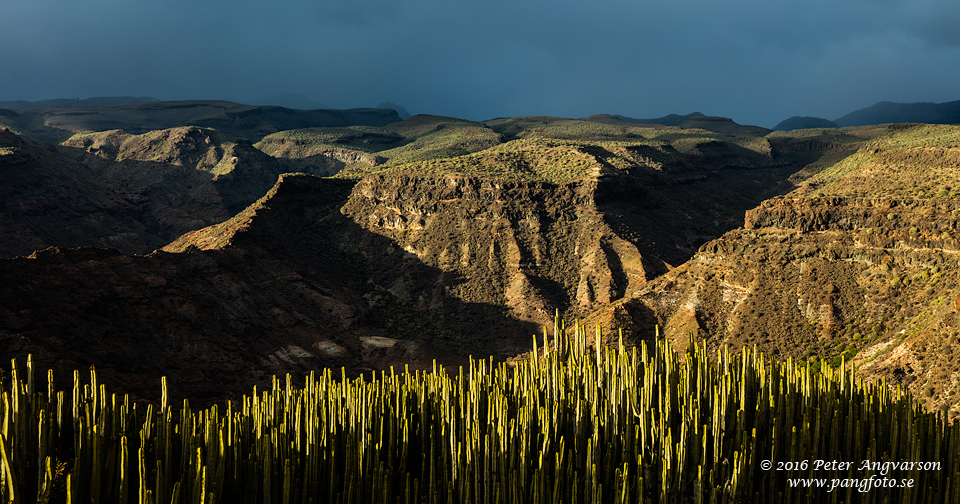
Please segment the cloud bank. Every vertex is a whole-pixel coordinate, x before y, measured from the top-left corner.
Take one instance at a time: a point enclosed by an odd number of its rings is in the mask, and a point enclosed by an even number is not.
[[[950,101],[960,99],[960,4],[952,0],[760,1],[755,0],[647,2],[612,0],[592,2],[555,1],[371,0],[347,1],[168,1],[122,2],[117,0],[0,2],[0,100],[121,95],[152,96],[162,99],[228,99],[247,102],[284,93],[299,93],[332,108],[362,107],[392,100],[414,113],[430,113],[480,120],[499,116],[540,115],[579,117],[605,112],[645,118],[696,111],[769,127],[794,114],[833,118],[880,101]]]

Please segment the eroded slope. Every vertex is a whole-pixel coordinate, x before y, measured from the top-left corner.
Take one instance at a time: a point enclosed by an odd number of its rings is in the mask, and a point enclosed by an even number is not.
[[[613,308],[595,315],[598,320],[609,319],[612,312],[627,313],[632,320],[660,322],[664,334],[678,346],[685,344],[691,332],[715,345],[753,345],[780,357],[823,358],[838,365],[842,357],[852,362],[865,379],[886,378],[889,383],[907,385],[932,406],[947,409],[956,416],[960,362],[954,356],[957,335],[960,286],[958,247],[960,203],[955,195],[958,139],[956,126],[891,127],[887,132],[811,178],[791,194],[769,200],[746,214],[744,226],[702,246],[693,259],[634,293]]]
[[[386,338],[391,323],[377,319],[365,294],[370,288],[363,259],[329,245],[325,216],[340,217],[338,209],[349,190],[349,184],[302,175],[282,178],[269,194],[218,231],[230,236],[216,247],[187,246],[182,253],[155,252],[146,256],[128,256],[111,249],[49,249],[24,258],[0,259],[0,346],[5,356],[24,358],[28,352],[51,364],[57,376],[68,378],[73,370],[95,365],[99,372],[139,398],[157,398],[160,376],[169,376],[173,395],[207,402],[237,396],[256,384],[267,386],[272,375],[289,372],[300,375],[316,368],[343,366],[350,375],[391,365],[429,368],[433,358],[456,365],[459,358],[436,345]]]
[[[34,141],[0,128],[0,175],[3,181],[3,218],[0,222],[0,256],[27,255],[33,251],[52,246],[68,247],[89,246],[115,247],[127,253],[148,253],[182,234],[229,218],[263,195],[275,182],[279,174],[289,171],[290,167],[254,148],[250,142],[209,129],[194,127],[180,127],[135,135],[119,130],[75,135],[56,147]]]
[[[68,246],[92,245],[115,246],[122,244],[129,250],[149,250],[162,243],[141,220],[142,209],[145,199],[140,192],[115,185],[91,175],[85,166],[58,152],[54,147],[33,141],[0,127],[0,250],[0,256],[9,257],[29,254],[33,251],[55,245]]]

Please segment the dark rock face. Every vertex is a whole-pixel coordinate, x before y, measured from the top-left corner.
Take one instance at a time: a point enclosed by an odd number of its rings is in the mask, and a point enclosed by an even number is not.
[[[56,245],[64,247],[89,246],[115,247],[127,253],[145,254],[164,245],[184,233],[228,219],[262,196],[275,182],[280,174],[291,170],[291,166],[256,149],[251,143],[213,130],[195,127],[181,127],[135,135],[118,130],[78,136],[55,147],[30,140],[0,129],[0,172],[3,176],[0,229],[0,256],[12,257]]]
[[[0,275],[6,284],[18,287],[4,290],[0,314],[0,343],[6,356],[22,358],[28,351],[45,366],[52,367],[62,382],[69,382],[71,370],[95,365],[107,383],[141,398],[155,399],[159,392],[159,376],[168,376],[175,395],[203,401],[240,396],[254,385],[267,386],[270,375],[289,372],[300,375],[316,368],[348,366],[351,375],[360,371],[363,334],[348,330],[358,313],[344,300],[358,306],[363,301],[329,284],[322,285],[275,261],[256,258],[237,250],[182,254],[156,253],[146,256],[131,256],[94,249],[48,250],[26,259],[0,260]]]
[[[48,249],[24,258],[0,260],[0,282],[7,286],[0,296],[0,348],[10,357],[24,358],[31,352],[40,364],[51,367],[66,382],[73,370],[95,365],[105,382],[140,398],[155,399],[159,393],[159,376],[169,376],[173,393],[203,402],[240,396],[254,385],[267,386],[273,374],[293,373],[298,376],[315,369],[344,367],[349,375],[395,365],[426,369],[435,357],[455,366],[463,358],[435,346],[388,338],[390,323],[379,323],[365,294],[370,288],[362,261],[325,243],[330,237],[320,220],[338,208],[330,200],[344,197],[343,188],[311,177],[314,186],[291,183],[245,214],[248,219],[229,231],[228,243],[210,251],[188,246],[183,253],[155,252],[146,256],[128,256],[111,249]]]
[[[56,244],[67,246],[91,245],[112,246],[127,245],[129,250],[148,251],[161,244],[140,220],[141,206],[146,200],[141,192],[117,186],[91,175],[81,164],[65,158],[54,147],[29,140],[0,127],[0,175],[4,182],[0,186],[0,256],[10,257],[29,253]]]

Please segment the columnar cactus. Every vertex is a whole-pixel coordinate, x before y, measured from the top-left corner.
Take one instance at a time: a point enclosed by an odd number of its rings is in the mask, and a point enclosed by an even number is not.
[[[13,361],[9,380],[0,376],[0,502],[138,503],[142,504],[379,502],[402,503],[676,502],[806,502],[828,497],[837,502],[960,502],[960,430],[938,413],[926,413],[908,393],[879,384],[862,384],[848,369],[769,361],[754,349],[710,351],[695,342],[681,355],[661,341],[635,348],[597,346],[603,335],[590,338],[578,323],[568,335],[564,322],[556,319],[554,336],[514,367],[477,359],[453,374],[436,365],[432,372],[391,371],[352,379],[328,369],[308,375],[299,386],[290,375],[223,407],[194,411],[187,400],[179,407],[170,405],[164,378],[160,407],[138,405],[108,392],[92,370],[87,384],[75,372],[72,401],[56,389],[50,372],[46,391],[36,389],[32,359],[28,359],[25,382]],[[887,477],[913,481],[913,486],[861,491],[848,483],[881,476],[881,468],[862,468],[862,462],[935,462],[940,466],[893,470]],[[838,489],[790,485],[790,480],[813,479],[847,481]],[[818,460],[853,464],[815,465]]]

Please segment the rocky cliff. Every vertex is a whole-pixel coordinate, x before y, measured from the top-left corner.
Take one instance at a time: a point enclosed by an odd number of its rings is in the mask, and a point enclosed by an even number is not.
[[[659,260],[646,258],[607,227],[592,201],[596,182],[584,181],[564,185],[442,176],[372,176],[357,182],[285,174],[263,198],[226,222],[186,234],[163,250],[144,256],[129,256],[112,249],[49,249],[24,258],[0,260],[0,278],[7,287],[0,302],[0,345],[11,358],[33,353],[66,378],[73,369],[96,365],[106,378],[130,384],[124,389],[142,398],[155,396],[160,375],[168,375],[176,393],[205,400],[232,396],[278,372],[302,373],[318,367],[346,367],[351,374],[393,365],[428,366],[433,358],[455,365],[470,353],[504,359],[523,352],[540,326],[552,320],[555,310],[578,312],[619,298],[667,269]]]
[[[702,246],[692,259],[592,317],[608,321],[613,313],[626,314],[627,321],[657,321],[663,334],[679,347],[685,345],[691,334],[714,345],[753,346],[780,358],[823,359],[832,364],[851,363],[864,379],[879,379],[909,387],[931,407],[942,408],[957,416],[959,361],[954,355],[960,320],[958,240],[960,203],[949,195],[952,180],[946,177],[949,154],[927,164],[930,149],[950,153],[952,137],[939,128],[933,136],[914,131],[909,142],[896,129],[830,170],[817,175],[792,194],[768,200],[745,214],[744,226]],[[941,197],[900,198],[896,195],[910,194]],[[929,176],[917,177],[908,174],[923,171]],[[901,177],[892,187],[887,180]]]
[[[667,270],[666,265],[654,257],[644,257],[634,245],[620,237],[606,224],[594,201],[597,181],[585,180],[559,185],[538,182],[506,181],[454,176],[420,177],[383,175],[366,177],[357,186],[342,211],[365,229],[393,240],[403,251],[459,280],[454,284],[442,286],[445,291],[467,302],[488,302],[502,300],[519,318],[545,324],[552,319],[555,309],[586,308],[615,300]],[[401,292],[416,280],[407,276],[391,287]]]

